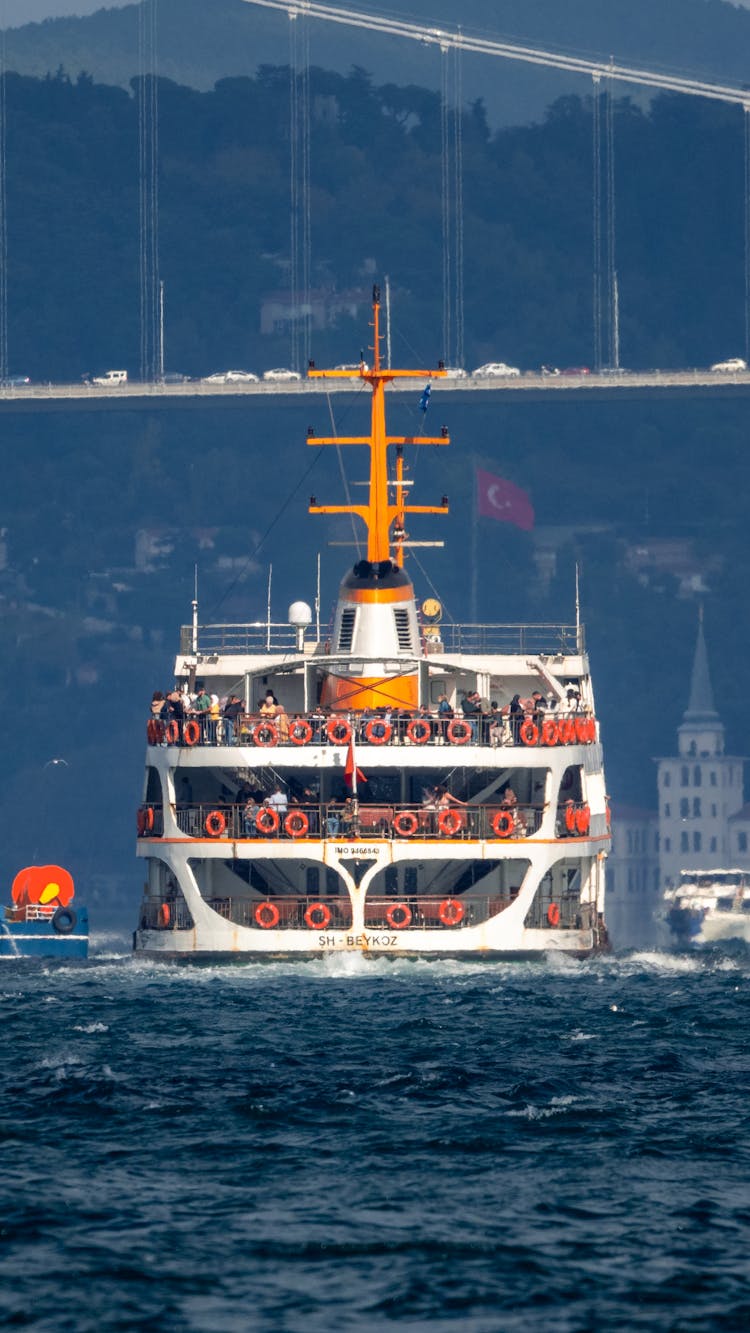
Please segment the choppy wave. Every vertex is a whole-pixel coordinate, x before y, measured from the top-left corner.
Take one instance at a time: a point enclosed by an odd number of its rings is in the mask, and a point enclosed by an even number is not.
[[[187,966],[135,958],[109,938],[86,964],[7,963],[2,974],[0,1072],[0,1322],[56,1333],[110,1330],[304,1330],[313,1333],[386,1327],[475,1333],[645,1329],[744,1329],[750,1317],[748,1064],[750,952],[745,948],[682,954],[640,951],[593,960],[525,964],[433,962],[336,956],[319,962]]]

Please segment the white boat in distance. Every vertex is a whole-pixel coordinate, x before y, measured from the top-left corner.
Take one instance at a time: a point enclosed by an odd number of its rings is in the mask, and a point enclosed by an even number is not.
[[[311,444],[361,445],[369,450],[369,490],[363,504],[327,506],[310,501],[311,513],[354,513],[367,528],[367,555],[343,576],[330,638],[318,642],[306,603],[292,605],[288,625],[199,625],[185,626],[175,665],[176,689],[161,714],[150,718],[137,848],[148,870],[134,946],[141,953],[164,958],[308,958],[343,953],[441,958],[533,957],[551,953],[585,956],[608,945],[604,920],[604,861],[610,842],[601,746],[581,625],[441,625],[438,601],[418,602],[404,565],[406,515],[448,512],[447,497],[437,506],[412,505],[404,471],[404,448],[413,445],[449,445],[449,436],[393,437],[386,430],[385,389],[396,378],[435,379],[446,372],[385,369],[380,362],[379,292],[373,292],[373,365],[362,362],[357,373],[372,392],[369,436],[308,439]],[[227,716],[205,708],[210,695],[231,699]],[[352,369],[312,369],[311,377],[352,377]]]
[[[682,947],[693,946],[736,939],[750,943],[750,871],[737,869],[698,870],[682,870],[677,886],[666,890],[664,896],[664,916],[671,933],[673,942]]]

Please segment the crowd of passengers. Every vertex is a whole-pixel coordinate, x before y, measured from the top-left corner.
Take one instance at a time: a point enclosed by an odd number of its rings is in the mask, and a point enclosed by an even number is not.
[[[435,710],[424,704],[413,710],[386,707],[347,713],[320,706],[307,713],[289,714],[271,689],[258,701],[256,714],[248,715],[239,696],[231,692],[222,699],[199,684],[194,692],[174,689],[169,692],[155,691],[152,698],[150,720],[160,724],[159,740],[166,745],[168,724],[175,723],[180,741],[186,721],[195,721],[199,728],[198,743],[208,745],[233,745],[246,738],[251,741],[254,728],[263,723],[273,723],[280,744],[290,743],[290,728],[304,721],[310,725],[313,743],[325,743],[329,739],[326,728],[331,721],[349,721],[358,742],[379,744],[387,737],[398,742],[406,739],[409,725],[418,719],[429,727],[428,742],[444,743],[449,725],[457,716],[469,725],[473,742],[495,746],[518,744],[520,727],[529,718],[540,728],[546,718],[580,713],[583,709],[579,691],[574,684],[568,685],[563,699],[536,691],[527,699],[516,693],[506,705],[481,698],[477,691],[469,691],[462,696],[458,710],[454,710],[446,694],[440,694]]]
[[[304,810],[309,826],[309,835],[315,837],[322,831],[325,837],[359,837],[361,816],[358,802],[351,796],[332,800],[321,806],[319,802],[319,793],[314,786],[289,785],[288,789],[277,782],[269,794],[242,781],[232,803],[240,808],[244,832],[247,837],[258,837],[257,822],[260,811],[265,808],[275,811],[279,821],[278,832],[283,834],[286,815],[296,809]],[[471,803],[460,800],[449,791],[447,785],[442,784],[424,788],[421,805],[418,810],[419,830],[424,834],[435,833],[439,814],[446,809],[457,808],[468,811],[463,828],[470,829]],[[513,821],[514,830],[520,833],[527,832],[525,817],[519,808],[517,795],[507,783],[492,809],[507,811]],[[381,832],[392,836],[393,831],[389,819],[383,818]],[[378,807],[383,810],[383,804],[379,802]]]

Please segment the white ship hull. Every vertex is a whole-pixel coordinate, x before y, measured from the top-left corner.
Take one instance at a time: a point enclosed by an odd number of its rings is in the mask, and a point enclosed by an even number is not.
[[[739,869],[683,871],[678,886],[665,892],[665,917],[673,942],[681,947],[694,947],[738,940],[750,943],[750,872]]]

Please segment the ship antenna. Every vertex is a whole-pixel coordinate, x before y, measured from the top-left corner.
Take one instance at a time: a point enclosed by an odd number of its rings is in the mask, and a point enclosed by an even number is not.
[[[272,563],[269,563],[267,590],[267,640],[266,647],[270,650],[271,642],[271,598],[272,576]]]
[[[197,657],[198,651],[198,566],[196,562],[194,569],[194,595],[192,603],[192,654]]]
[[[580,652],[580,607],[579,584],[579,565],[576,560],[575,569],[575,596],[576,618],[576,651]]]

